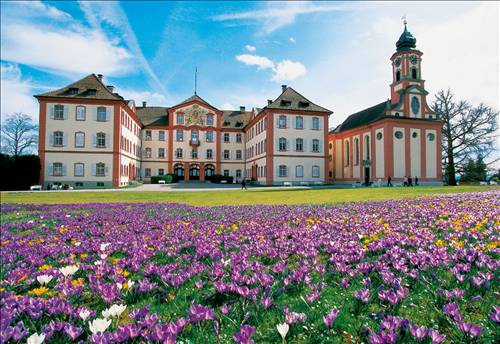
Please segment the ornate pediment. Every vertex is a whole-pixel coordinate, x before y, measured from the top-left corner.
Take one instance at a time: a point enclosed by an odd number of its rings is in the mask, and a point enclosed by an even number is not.
[[[207,125],[207,116],[211,115],[215,117],[212,111],[204,107],[197,104],[190,105],[191,106],[178,110],[184,114],[184,122],[186,126],[203,126]]]

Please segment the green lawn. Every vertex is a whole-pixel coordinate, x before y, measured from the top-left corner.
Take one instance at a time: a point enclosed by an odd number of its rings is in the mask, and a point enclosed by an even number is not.
[[[498,187],[480,186],[454,186],[426,187],[422,186],[407,188],[400,187],[388,188],[328,189],[292,189],[288,190],[276,189],[233,190],[223,191],[218,190],[196,191],[179,191],[149,192],[131,191],[121,192],[117,191],[103,192],[73,192],[49,193],[45,192],[21,193],[1,193],[1,203],[25,203],[46,204],[108,202],[176,202],[194,205],[232,205],[255,204],[330,204],[346,202],[413,198],[432,194],[483,191],[498,189]]]

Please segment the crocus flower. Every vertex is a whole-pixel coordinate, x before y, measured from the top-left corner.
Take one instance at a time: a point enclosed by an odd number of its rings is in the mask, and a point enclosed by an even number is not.
[[[337,308],[334,308],[322,318],[325,324],[327,327],[331,327],[338,316],[340,312]]]
[[[123,312],[126,308],[127,306],[122,304],[118,305],[114,304],[109,308],[101,312],[104,318],[115,317],[119,317]]]
[[[460,322],[458,323],[458,327],[464,334],[468,334],[473,338],[479,337],[483,330],[481,326],[471,323]]]
[[[60,268],[59,271],[65,276],[63,277],[67,277],[76,273],[79,269],[79,267],[75,265],[68,265],[68,266]]]
[[[33,333],[27,340],[27,344],[40,344],[44,342],[45,338],[45,334],[41,334]]]
[[[83,308],[85,309],[81,309],[78,315],[79,315],[80,318],[85,322],[88,317],[90,316],[91,312],[87,309]]]
[[[245,325],[241,326],[240,331],[234,334],[233,337],[236,343],[241,344],[249,344],[253,343],[253,340],[251,340],[251,336],[253,335],[255,331],[255,327],[248,325]]]
[[[49,283],[53,278],[53,276],[47,275],[39,275],[38,277],[37,275],[37,280],[41,285],[45,285]]]
[[[494,310],[490,313],[488,315],[490,319],[497,323],[500,323],[500,307],[494,306],[493,309]]]
[[[281,323],[283,324],[279,324],[276,326],[279,333],[282,338],[283,342],[284,342],[286,336],[289,330],[289,325],[286,323]]]
[[[441,335],[438,331],[433,329],[429,329],[428,334],[430,336],[432,344],[441,344],[446,338],[446,336],[445,335]]]
[[[355,298],[365,303],[369,303],[368,302],[370,298],[370,292],[368,289],[362,288],[355,294]]]
[[[67,334],[70,339],[74,341],[77,338],[82,334],[83,330],[82,328],[78,327],[76,327],[70,324],[66,324],[66,325],[64,328],[65,333]]]
[[[426,337],[427,333],[427,328],[424,326],[422,326],[414,325],[410,327],[410,332],[413,337],[418,341],[421,341]]]
[[[97,334],[105,332],[107,328],[111,325],[111,321],[112,320],[108,319],[96,318],[98,319],[95,319],[91,322],[89,322],[89,327],[90,331],[94,334]]]

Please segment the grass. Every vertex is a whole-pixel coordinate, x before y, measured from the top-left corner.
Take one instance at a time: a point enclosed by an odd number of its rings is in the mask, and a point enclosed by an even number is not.
[[[278,189],[231,190],[225,191],[216,190],[200,191],[172,191],[158,192],[130,191],[122,192],[116,191],[90,192],[63,192],[1,193],[1,203],[61,204],[82,203],[134,202],[175,202],[198,206],[225,205],[276,204],[330,204],[361,201],[373,201],[412,198],[435,194],[484,191],[496,189],[499,187],[483,186],[422,186],[407,188],[400,187],[386,188],[330,189],[292,189],[288,190]]]

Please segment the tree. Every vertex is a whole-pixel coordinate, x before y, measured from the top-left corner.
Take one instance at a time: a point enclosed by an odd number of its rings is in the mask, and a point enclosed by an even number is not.
[[[7,154],[18,156],[24,153],[30,153],[38,141],[38,126],[33,122],[31,117],[22,113],[14,113],[13,115],[7,116],[1,128],[2,136],[2,151]]]
[[[486,177],[487,167],[482,157],[480,155],[477,160],[471,159],[465,164],[463,174],[461,181],[470,182],[485,181]]]
[[[498,126],[497,122],[498,112],[482,103],[477,106],[473,106],[468,102],[463,100],[456,102],[452,93],[449,88],[447,91],[442,90],[438,92],[432,105],[432,110],[437,114],[438,118],[444,122],[442,133],[443,164],[445,171],[445,177],[449,185],[456,185],[455,173],[462,173],[464,169],[464,165],[469,159],[477,156],[486,157],[497,148],[495,146],[496,133]]]

